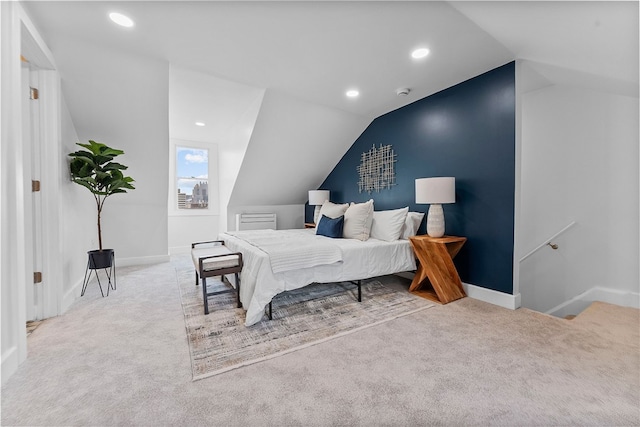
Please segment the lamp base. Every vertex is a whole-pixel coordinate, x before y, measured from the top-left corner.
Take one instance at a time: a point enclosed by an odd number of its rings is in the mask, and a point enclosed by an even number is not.
[[[317,205],[315,206],[314,215],[314,222],[316,225],[317,227],[320,218],[319,216],[322,205]]]
[[[445,232],[445,225],[444,214],[443,209],[441,204],[431,204],[428,211],[427,222],[427,234],[432,237],[440,237],[444,236]]]

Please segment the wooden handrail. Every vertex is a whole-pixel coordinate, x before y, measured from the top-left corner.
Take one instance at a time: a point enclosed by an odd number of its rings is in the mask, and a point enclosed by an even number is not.
[[[540,249],[550,244],[552,240],[570,228],[576,224],[576,223],[577,222],[573,221],[556,233],[525,255],[519,260],[519,263],[523,261],[534,253],[538,251]],[[557,249],[557,245],[550,245],[553,249]]]

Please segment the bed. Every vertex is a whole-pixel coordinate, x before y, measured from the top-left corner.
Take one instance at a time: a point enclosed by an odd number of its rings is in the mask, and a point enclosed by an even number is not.
[[[354,239],[333,239],[315,234],[315,229],[301,229],[299,230],[252,230],[221,233],[219,237],[232,252],[239,252],[243,254],[244,266],[241,273],[241,281],[240,300],[247,311],[245,325],[249,326],[261,321],[266,307],[276,295],[282,292],[300,288],[313,283],[328,283],[346,281],[354,281],[396,273],[416,270],[416,262],[409,241],[402,239],[389,242],[372,238],[365,241]],[[275,250],[278,246],[303,254],[308,254],[311,247],[319,247],[319,257],[306,257],[297,264],[289,264],[274,256]]]

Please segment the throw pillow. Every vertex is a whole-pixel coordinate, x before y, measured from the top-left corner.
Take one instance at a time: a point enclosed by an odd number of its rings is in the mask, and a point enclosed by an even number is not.
[[[330,218],[323,214],[316,228],[316,234],[321,235],[332,238],[341,238],[343,234],[344,216],[341,216],[337,218]]]
[[[336,218],[343,215],[346,211],[349,206],[347,203],[343,204],[336,204],[329,201],[325,201],[322,206],[320,212],[319,219],[324,215],[330,218]]]
[[[369,238],[373,216],[374,205],[373,199],[370,199],[368,202],[356,204],[355,202],[350,204],[344,215],[344,222],[343,237],[364,241]]]
[[[402,232],[401,239],[407,239],[411,236],[415,236],[416,235],[421,224],[425,214],[420,212],[408,212]]]
[[[401,235],[402,229],[405,223],[408,211],[408,207],[398,209],[373,212],[373,218],[371,230],[371,237],[381,240],[388,241],[394,241],[399,239]]]

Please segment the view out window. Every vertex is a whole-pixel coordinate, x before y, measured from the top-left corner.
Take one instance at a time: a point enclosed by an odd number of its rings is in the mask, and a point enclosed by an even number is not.
[[[176,149],[176,174],[178,194],[177,201],[177,209],[208,209],[208,199],[209,195],[208,180],[208,172],[209,154],[207,149],[200,149],[178,146]]]

